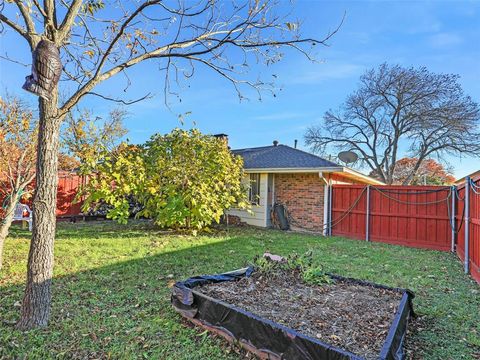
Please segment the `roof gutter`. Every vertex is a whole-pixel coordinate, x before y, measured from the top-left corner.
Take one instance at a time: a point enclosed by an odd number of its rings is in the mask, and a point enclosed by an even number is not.
[[[319,177],[325,184],[326,185],[328,186],[328,182],[326,178],[325,179],[324,174],[321,170],[318,174],[319,174]]]
[[[333,167],[307,168],[255,168],[245,169],[245,173],[318,173],[322,179],[324,178],[323,174],[328,173],[344,173],[348,177],[356,179],[361,180],[369,184],[376,185],[385,185],[384,183],[378,180],[347,167],[339,166],[335,166]]]
[[[335,172],[343,172],[343,167],[322,167],[318,168],[249,168],[245,169],[245,173],[317,173],[322,172],[326,173]]]

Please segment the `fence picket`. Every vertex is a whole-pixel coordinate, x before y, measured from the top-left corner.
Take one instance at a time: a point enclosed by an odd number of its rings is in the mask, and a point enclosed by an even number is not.
[[[366,237],[365,235],[366,241],[370,241],[370,185],[367,186],[366,199],[366,232],[365,230],[366,235]]]
[[[469,254],[470,248],[469,242],[470,238],[469,239],[470,231],[470,179],[467,175],[465,187],[465,218],[464,247],[464,270],[467,275],[470,269],[470,258]]]

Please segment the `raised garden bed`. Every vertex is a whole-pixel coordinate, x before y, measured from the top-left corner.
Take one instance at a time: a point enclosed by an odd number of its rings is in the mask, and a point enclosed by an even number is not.
[[[304,282],[298,272],[292,270],[274,274],[265,274],[250,267],[229,273],[195,277],[176,283],[173,289],[172,302],[176,310],[193,323],[220,335],[232,342],[238,342],[249,351],[264,359],[404,359],[403,348],[408,319],[413,312],[411,301],[413,294],[407,290],[387,287],[358,280],[331,275],[326,284],[310,285]]]

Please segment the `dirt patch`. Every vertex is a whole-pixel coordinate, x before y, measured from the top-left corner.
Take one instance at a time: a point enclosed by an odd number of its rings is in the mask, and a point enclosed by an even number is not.
[[[292,271],[263,274],[256,272],[251,277],[242,279],[236,282],[225,282],[198,287],[199,291],[214,298],[219,299],[265,318],[286,326],[311,337],[316,338],[324,342],[344,349],[368,359],[375,359],[379,354],[400,303],[403,294],[395,291],[337,281],[333,284],[315,285],[309,285],[304,283],[298,271]]]

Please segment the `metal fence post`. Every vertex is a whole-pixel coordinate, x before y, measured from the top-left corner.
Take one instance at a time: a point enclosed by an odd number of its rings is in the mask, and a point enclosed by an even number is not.
[[[333,203],[332,205],[333,197],[333,186],[331,183],[330,187],[329,196],[329,230],[328,235],[331,236],[332,236],[332,213]]]
[[[464,230],[465,235],[465,239],[464,243],[465,248],[464,255],[465,259],[464,260],[464,270],[467,275],[469,272],[469,261],[470,263],[469,254],[469,232],[470,212],[469,205],[470,181],[470,177],[467,176],[466,180],[465,189],[465,204],[464,202],[465,210],[465,232]]]
[[[451,194],[452,198],[451,209],[452,210],[451,215],[451,220],[450,218],[452,231],[451,248],[451,252],[455,252],[455,248],[456,230],[456,186],[452,186],[451,189]]]
[[[369,229],[370,223],[370,185],[367,185],[366,194],[366,241],[370,241],[370,227]]]

